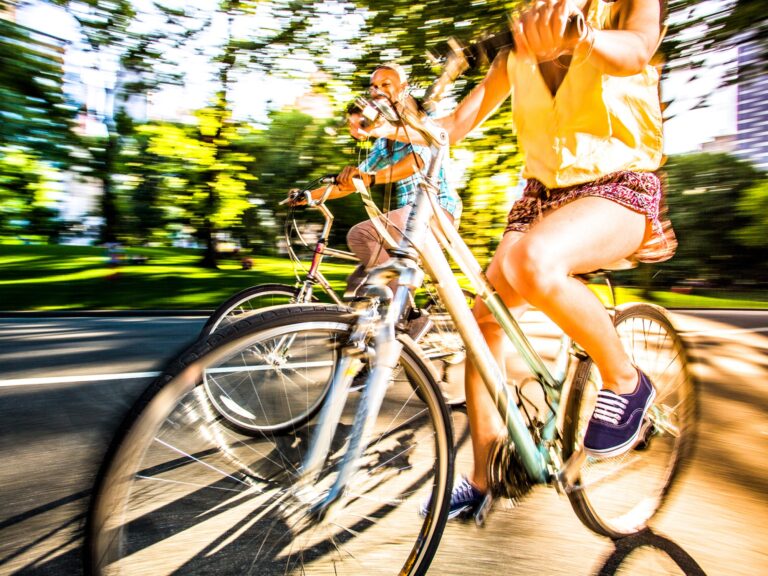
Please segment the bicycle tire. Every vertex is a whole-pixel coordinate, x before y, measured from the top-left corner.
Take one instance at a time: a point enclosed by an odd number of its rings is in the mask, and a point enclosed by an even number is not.
[[[695,427],[697,415],[696,385],[689,369],[685,344],[662,308],[648,304],[633,304],[617,309],[614,321],[618,334],[633,363],[647,374],[653,382],[657,393],[644,425],[646,429],[639,443],[629,452],[613,458],[594,459],[588,456],[581,468],[579,478],[567,494],[575,512],[585,525],[598,534],[617,539],[643,531],[662,507],[686,462],[690,459],[695,441]],[[580,448],[600,385],[598,371],[587,357],[579,363],[568,396],[564,418],[563,439],[563,455],[566,460]]]
[[[270,283],[248,287],[233,295],[220,305],[210,316],[201,330],[199,338],[205,338],[218,329],[223,326],[231,324],[243,318],[243,316],[266,307],[296,302],[300,291],[298,287],[285,284]]]
[[[261,311],[193,346],[153,383],[133,407],[112,444],[100,470],[86,524],[85,561],[89,574],[229,573],[238,574],[425,574],[445,526],[453,469],[452,423],[428,362],[407,336],[400,336],[404,346],[397,375],[388,388],[371,445],[365,450],[360,471],[348,482],[346,505],[324,521],[307,514],[307,506],[292,496],[296,473],[315,422],[277,434],[241,435],[221,425],[220,419],[211,414],[200,382],[203,371],[242,367],[242,359],[289,334],[298,335],[292,342],[293,357],[314,366],[313,346],[321,359],[333,340],[342,346],[354,319],[344,308],[318,305],[298,305]],[[352,392],[317,486],[327,486],[333,481],[359,393]],[[424,518],[417,516],[418,504],[433,502]],[[301,339],[306,337],[305,355],[298,355]]]

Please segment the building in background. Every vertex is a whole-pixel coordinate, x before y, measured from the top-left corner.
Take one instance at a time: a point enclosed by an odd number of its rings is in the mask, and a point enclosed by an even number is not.
[[[764,46],[761,42],[746,42],[739,46],[737,59],[738,73],[737,114],[737,129],[735,154],[749,161],[762,170],[768,171],[768,97],[768,74],[756,72],[765,59]]]

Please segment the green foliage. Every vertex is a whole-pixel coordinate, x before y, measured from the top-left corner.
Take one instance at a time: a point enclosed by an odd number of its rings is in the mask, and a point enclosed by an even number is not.
[[[246,165],[254,160],[251,156],[234,148],[244,127],[232,122],[217,124],[216,112],[210,108],[198,111],[196,124],[179,124],[152,122],[136,127],[136,136],[126,149],[123,161],[127,172],[123,193],[130,196],[135,191],[148,203],[148,207],[134,202],[132,217],[133,227],[143,241],[166,237],[168,224],[187,224],[198,229],[210,223],[217,228],[225,228],[238,223],[241,215],[249,206],[247,199],[247,186],[252,177]],[[151,206],[149,223],[141,217],[146,208]]]
[[[462,236],[480,262],[488,262],[506,227],[506,216],[522,184],[520,174],[523,160],[513,129],[511,107],[505,106],[483,125],[473,139],[463,144],[460,150],[469,152],[472,161],[465,175],[466,184],[462,194],[464,209],[461,221]]]
[[[736,204],[737,213],[748,221],[744,227],[735,231],[735,238],[746,247],[757,249],[765,255],[768,250],[768,179],[764,176],[761,180],[757,181],[745,190]]]
[[[754,52],[758,58],[748,67],[732,65],[732,75],[726,80],[732,82],[749,81],[765,73],[768,66],[768,13],[763,0],[723,0],[715,2],[702,2],[698,0],[667,0],[669,31],[662,45],[662,50],[666,57],[668,71],[687,68],[697,69],[703,65],[707,57],[718,51],[722,52],[739,45],[749,42],[756,42],[760,48]]]
[[[56,192],[54,182],[54,170],[41,161],[31,152],[21,147],[0,147],[0,234],[40,235],[50,239],[55,238],[61,230],[61,226],[55,224],[56,211],[51,207],[55,205]]]
[[[74,109],[66,104],[62,89],[64,45],[59,41],[0,18],[0,146],[22,147],[39,158],[64,166],[69,163],[69,155],[74,139],[71,129],[74,115]]]
[[[744,230],[755,230],[763,216],[753,211],[757,207],[751,202],[760,195],[760,188],[753,185],[763,176],[751,164],[727,154],[705,154],[701,153],[671,157],[665,167],[669,213],[680,244],[674,259],[659,266],[661,281],[668,284],[688,279],[702,280],[710,284],[727,286],[756,281],[768,282],[764,261],[766,242],[751,244],[747,241],[754,237],[750,234],[745,234]],[[766,202],[763,196],[759,202]]]

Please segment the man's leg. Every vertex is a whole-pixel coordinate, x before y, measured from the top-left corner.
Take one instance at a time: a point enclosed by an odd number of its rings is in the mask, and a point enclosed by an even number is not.
[[[367,275],[367,270],[388,260],[389,256],[373,223],[368,219],[352,227],[347,236],[347,243],[350,249],[359,259],[360,263],[347,280],[347,294],[354,293],[364,280]],[[410,211],[410,205],[390,212],[380,218],[387,226],[387,230],[394,240],[398,243],[402,236],[400,231],[404,230],[408,215]]]

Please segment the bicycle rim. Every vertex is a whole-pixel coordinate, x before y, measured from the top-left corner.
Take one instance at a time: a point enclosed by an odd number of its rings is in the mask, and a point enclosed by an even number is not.
[[[277,434],[242,435],[223,425],[209,407],[201,383],[203,372],[242,366],[239,359],[254,349],[263,350],[287,334],[312,333],[300,351],[300,338],[294,339],[293,370],[300,361],[317,370],[315,347],[322,358],[348,335],[350,318],[339,310],[294,306],[293,310],[275,309],[253,317],[252,327],[237,326],[237,334],[210,350],[186,355],[198,358],[160,382],[140,400],[103,469],[87,527],[87,547],[91,570],[97,574],[227,573],[238,574],[424,574],[443,530],[453,469],[451,434],[447,411],[427,367],[418,350],[406,344],[398,371],[385,397],[373,441],[364,454],[361,469],[347,485],[346,505],[321,521],[308,514],[309,504],[294,496],[298,470],[316,422]],[[335,467],[343,453],[359,393],[351,393],[329,456],[314,488],[319,491],[330,486],[336,475]],[[425,518],[418,516],[419,505],[430,499],[434,502]],[[316,335],[324,330],[327,335],[323,344]]]
[[[310,380],[300,377],[279,382],[276,378],[269,381],[255,381],[247,371],[218,373],[212,371],[205,373],[203,384],[213,408],[222,416],[230,426],[244,433],[252,433],[260,431],[279,431],[305,422],[318,410],[330,384],[330,374],[325,381],[320,379]],[[268,284],[248,288],[229,299],[212,314],[202,332],[204,336],[225,328],[267,307],[295,302],[299,290],[288,285]]]
[[[684,344],[664,312],[657,307],[642,304],[630,306],[616,313],[615,324],[620,338],[633,363],[648,375],[656,388],[656,398],[644,423],[644,432],[635,448],[618,457],[599,459],[587,458],[581,469],[580,478],[568,495],[578,516],[593,531],[612,538],[618,538],[642,531],[662,506],[683,464],[690,456],[694,440],[696,412],[695,386],[689,370]],[[598,371],[589,359],[581,362],[574,378],[573,389],[569,395],[564,430],[564,455],[566,459],[579,449],[601,385]]]

